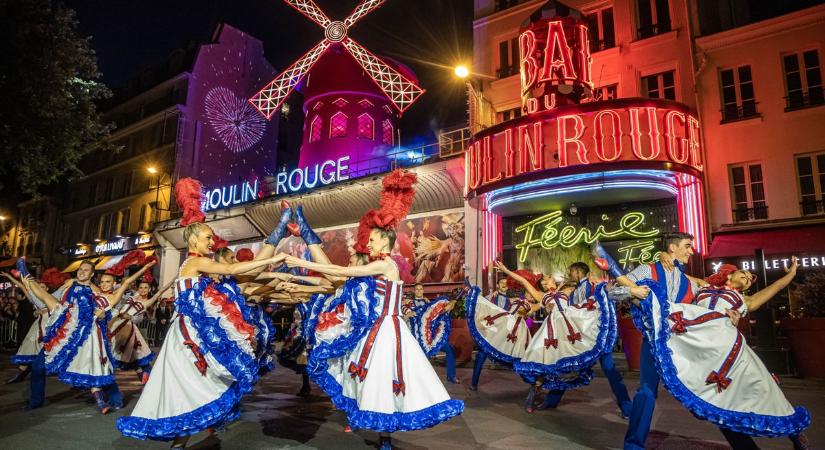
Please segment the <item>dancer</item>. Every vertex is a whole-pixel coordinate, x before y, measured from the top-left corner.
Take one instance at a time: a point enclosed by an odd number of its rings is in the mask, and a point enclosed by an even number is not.
[[[63,286],[68,286],[64,291],[60,302],[37,284],[33,282],[21,258],[18,265],[23,284],[50,309],[50,320],[43,342],[46,369],[49,373],[57,375],[60,381],[76,387],[89,388],[101,413],[106,414],[113,408],[118,409],[122,404],[115,382],[114,373],[114,362],[111,353],[107,331],[107,322],[111,317],[110,305],[117,302],[124,295],[127,285],[112,294],[101,294],[96,286],[90,284],[94,268],[91,263],[83,262],[78,269],[76,280],[70,280]],[[143,267],[127,280],[129,284],[135,280],[154,264],[150,263]],[[113,393],[113,406],[104,397],[104,388]]]
[[[181,266],[175,285],[176,297],[176,312],[155,363],[153,371],[131,415],[117,419],[117,427],[124,435],[140,439],[173,440],[172,448],[183,448],[191,435],[210,427],[219,427],[239,417],[239,402],[242,396],[249,392],[257,379],[258,363],[255,353],[255,330],[244,319],[237,305],[244,302],[234,299],[239,295],[201,275],[210,274],[237,275],[271,264],[281,264],[285,255],[234,264],[218,263],[205,255],[211,253],[214,232],[202,221],[206,218],[200,210],[202,198],[200,183],[190,178],[179,180],[175,188],[176,199],[184,213],[181,224],[185,226],[183,238],[188,247],[188,256]]]
[[[548,311],[548,318],[544,323],[543,328],[534,337],[527,355],[516,365],[516,372],[530,374],[540,373],[550,374],[576,367],[575,373],[586,374],[580,381],[589,383],[592,373],[590,369],[596,356],[608,381],[622,416],[629,417],[631,408],[631,402],[622,378],[613,361],[612,350],[616,340],[617,328],[615,307],[611,301],[604,296],[605,292],[603,285],[598,286],[589,279],[590,269],[585,262],[575,262],[568,267],[566,279],[576,287],[565,290],[562,297],[554,297]],[[550,390],[539,409],[555,408],[560,402],[566,390],[576,386],[568,381],[556,380],[559,388]],[[576,327],[582,338],[572,343],[570,338],[561,340],[555,339],[553,329],[557,335],[566,325]],[[531,350],[538,351],[537,366],[533,365]],[[554,304],[559,306],[551,313]]]
[[[138,325],[143,320],[146,311],[150,308],[161,298],[161,294],[171,287],[171,283],[159,290],[150,299],[151,285],[148,281],[141,281],[136,294],[126,298],[125,302],[114,308],[113,318],[109,325],[109,331],[108,335],[111,340],[112,352],[113,356],[117,362],[118,369],[125,370],[134,370],[137,378],[144,386],[148,380],[151,369],[151,362],[155,356]],[[114,268],[101,275],[99,282],[99,287],[103,293],[111,293],[116,281],[115,276],[122,273],[119,268]],[[126,280],[120,286],[126,285]]]
[[[311,389],[309,381],[309,375],[306,369],[308,360],[308,353],[307,342],[304,330],[308,311],[308,306],[304,303],[296,305],[293,314],[293,320],[285,337],[282,349],[278,356],[280,364],[293,370],[302,377],[302,385],[299,391],[296,395],[300,397],[306,397],[310,395]]]
[[[686,263],[693,251],[692,235],[684,233],[675,233],[665,238],[666,259],[674,262],[676,267],[670,270],[661,262],[638,268],[624,277],[614,260],[597,244],[594,251],[608,269],[626,289],[622,292],[617,289],[615,294],[620,297],[628,293],[645,301],[636,302],[635,319],[643,334],[640,389],[634,399],[630,425],[625,440],[625,449],[643,448],[649,428],[660,377],[671,394],[696,416],[716,423],[734,449],[758,448],[750,436],[790,436],[796,449],[808,448],[802,432],[810,423],[809,413],[803,408],[792,408],[762,362],[748,346],[734,324],[750,306],[758,308],[791,282],[796,271],[795,261],[786,276],[752,296],[743,297],[740,292],[749,288],[753,279],[748,273],[727,268],[725,273],[708,279],[722,287],[715,287],[704,281],[702,289],[681,272],[681,265]]]
[[[454,384],[461,384],[456,377],[456,367],[455,350],[449,342],[451,327],[450,312],[455,308],[456,300],[450,300],[444,296],[439,297],[434,300],[430,300],[425,297],[423,284],[417,282],[414,288],[414,296],[410,303],[410,309],[409,325],[412,333],[421,346],[427,357],[431,358],[441,351],[445,353],[446,363],[447,381]]]
[[[44,303],[20,282],[8,273],[2,272],[3,276],[20,289],[35,308],[34,314],[36,319],[29,329],[15,355],[11,356],[11,362],[19,367],[16,374],[6,382],[7,385],[22,382],[31,372],[32,364],[42,348],[42,339],[45,333],[49,315],[49,310]],[[47,269],[40,281],[36,281],[42,289],[55,289],[64,283],[67,277],[55,269]],[[55,277],[50,274],[56,273],[60,275]]]
[[[506,277],[500,277],[496,284],[496,290],[490,294],[490,301],[498,307],[509,312],[511,306],[510,298],[508,296],[509,287]],[[471,381],[470,390],[477,391],[481,372],[489,355],[484,351],[483,347],[479,346],[474,359],[474,363]]]
[[[379,431],[382,448],[392,448],[388,433],[428,428],[454,417],[463,411],[463,402],[450,398],[423,352],[400,316],[402,283],[397,265],[389,255],[395,243],[395,228],[408,211],[412,203],[415,175],[398,170],[385,176],[379,209],[371,210],[360,221],[356,251],[366,246],[372,262],[362,266],[347,267],[311,262],[288,256],[287,263],[290,267],[301,267],[324,274],[341,277],[350,277],[337,293],[317,303],[313,309],[321,311],[306,324],[314,334],[315,343],[309,361],[310,377],[329,394],[335,405],[346,413],[351,427]]]

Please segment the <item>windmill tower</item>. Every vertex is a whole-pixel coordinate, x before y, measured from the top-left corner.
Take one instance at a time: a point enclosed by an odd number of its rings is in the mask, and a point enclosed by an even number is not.
[[[299,84],[305,99],[304,104],[305,120],[299,165],[306,167],[347,156],[353,161],[368,161],[360,167],[356,164],[350,166],[351,171],[360,171],[372,166],[383,166],[385,154],[395,143],[398,120],[403,112],[424,92],[411,70],[394,61],[386,61],[373,54],[347,36],[348,30],[364,16],[382,5],[386,0],[363,0],[344,21],[331,21],[312,0],[284,0],[324,29],[324,38],[253,97],[249,100],[265,117],[270,118],[278,109],[286,98]]]

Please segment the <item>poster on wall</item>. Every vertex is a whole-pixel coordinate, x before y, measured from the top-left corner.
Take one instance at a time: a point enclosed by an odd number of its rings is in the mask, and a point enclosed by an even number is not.
[[[396,243],[391,254],[398,257],[399,269],[405,282],[437,283],[462,282],[464,278],[465,246],[464,212],[447,212],[405,219],[398,227]],[[357,230],[356,226],[317,232],[324,242],[324,250],[334,264],[346,266],[353,251]],[[309,258],[306,246],[301,238],[291,237],[281,241],[276,251],[303,258]]]

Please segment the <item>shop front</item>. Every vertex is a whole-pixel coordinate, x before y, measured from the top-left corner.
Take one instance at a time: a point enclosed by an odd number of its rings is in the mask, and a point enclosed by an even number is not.
[[[155,254],[155,249],[158,244],[151,233],[138,233],[132,235],[118,236],[104,240],[98,240],[93,244],[78,244],[68,250],[70,262],[63,270],[64,273],[71,273],[76,271],[82,263],[88,261],[94,265],[96,271],[104,271],[112,267],[120,261],[125,255],[134,250],[142,250],[147,257]]]
[[[593,266],[588,245],[597,239],[627,269],[656,260],[661,234],[671,231],[685,231],[694,234],[697,257],[693,267],[698,269],[707,246],[703,186],[703,161],[699,122],[695,113],[683,104],[667,100],[634,98],[603,101],[591,101],[590,58],[584,23],[572,16],[540,17],[521,30],[522,117],[499,124],[474,135],[466,157],[466,195],[469,205],[479,210],[481,234],[479,283],[489,286],[493,281],[491,262],[500,258],[509,266],[561,277],[569,264],[580,260]]]

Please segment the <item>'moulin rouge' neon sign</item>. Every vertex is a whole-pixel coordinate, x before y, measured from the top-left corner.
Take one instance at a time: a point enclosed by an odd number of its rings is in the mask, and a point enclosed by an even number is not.
[[[640,212],[627,212],[619,221],[618,228],[611,230],[607,230],[604,225],[599,225],[595,230],[569,225],[559,227],[563,219],[561,211],[553,211],[519,226],[515,229],[515,233],[524,233],[522,239],[515,247],[519,252],[519,261],[524,262],[527,258],[529,250],[533,248],[541,248],[545,250],[551,250],[558,247],[568,248],[581,244],[590,244],[599,239],[609,239],[622,237],[637,238],[648,238],[660,235],[660,230],[656,228],[645,229],[645,215]],[[603,221],[607,220],[607,216],[602,216]]]

